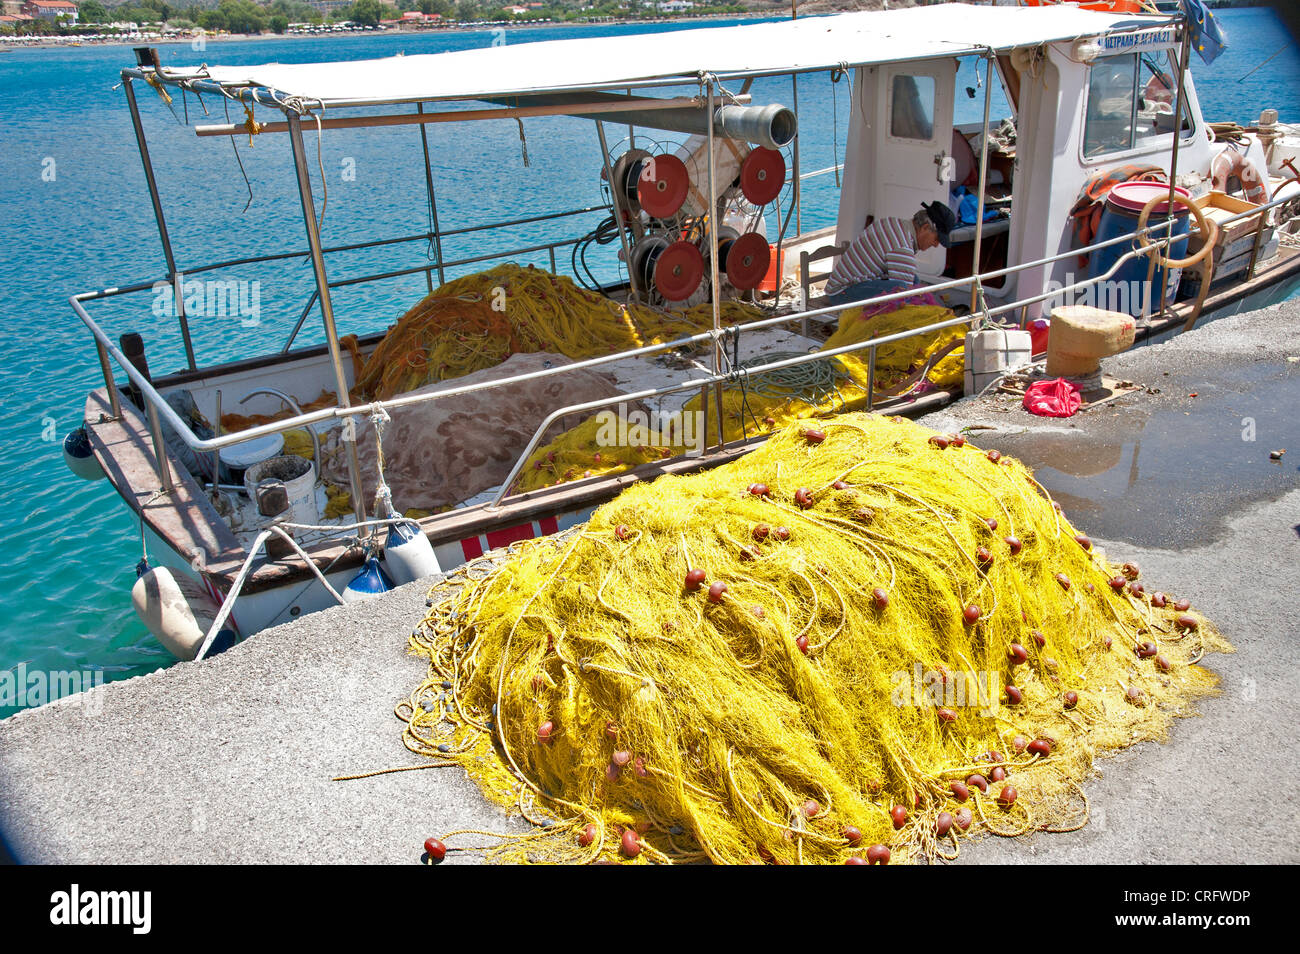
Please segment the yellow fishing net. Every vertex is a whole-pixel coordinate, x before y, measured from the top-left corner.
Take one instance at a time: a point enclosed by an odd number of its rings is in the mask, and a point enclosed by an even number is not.
[[[965,324],[889,342],[876,348],[876,376],[871,380],[868,351],[840,355],[812,365],[799,366],[777,374],[743,378],[721,390],[722,436],[729,442],[767,433],[796,421],[866,407],[869,387],[875,390],[877,400],[904,393],[924,381],[943,390],[962,386]],[[707,400],[697,394],[670,423],[651,422],[649,427],[630,415],[611,423],[609,415],[597,415],[560,435],[530,456],[511,490],[525,492],[583,478],[616,474],[650,461],[676,456],[717,442],[716,391],[710,390]],[[850,309],[840,314],[837,329],[820,350],[827,351],[932,325],[954,317],[942,306],[906,305],[893,311],[863,319],[860,309]]]
[[[367,359],[357,379],[356,392],[368,399],[385,399],[430,383],[457,377],[501,363],[512,354],[544,351],[562,354],[575,360],[603,355],[676,339],[712,327],[712,305],[698,305],[681,312],[663,311],[639,305],[624,306],[569,279],[532,267],[505,264],[445,283],[404,314]],[[758,317],[758,309],[736,302],[722,304],[723,325]]]
[[[473,564],[433,589],[433,606],[409,646],[429,661],[427,677],[399,708],[409,749],[468,771],[488,798],[539,824],[525,835],[502,835],[487,852],[494,860],[528,862],[611,860],[840,863],[891,852],[894,862],[955,856],[966,839],[984,830],[1006,835],[1082,827],[1088,804],[1080,786],[1097,753],[1164,736],[1173,719],[1214,688],[1215,678],[1196,663],[1206,651],[1231,651],[1207,620],[1171,598],[1143,590],[1136,566],[1111,564],[1071,527],[1023,465],[896,418],[850,414],[786,427],[749,455],[716,469],[634,485],[566,536],[522,542],[499,565]],[[444,833],[450,848],[482,846],[484,833]]]

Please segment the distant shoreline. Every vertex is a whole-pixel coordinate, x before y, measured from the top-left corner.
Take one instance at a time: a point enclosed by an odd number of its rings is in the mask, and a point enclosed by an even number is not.
[[[497,23],[469,24],[426,30],[366,30],[316,33],[280,34],[273,33],[251,34],[205,33],[200,37],[209,43],[284,40],[296,41],[305,40],[367,38],[386,36],[419,37],[433,35],[491,32],[498,28],[509,30],[624,26],[670,23],[708,23],[741,19],[774,19],[755,13],[723,14],[706,17],[668,17],[596,22],[555,21],[540,23]],[[29,49],[78,49],[116,47],[189,45],[201,36],[190,35],[180,37],[131,39],[126,37],[98,40],[81,40],[73,36],[27,37],[0,38],[0,50],[6,53]]]

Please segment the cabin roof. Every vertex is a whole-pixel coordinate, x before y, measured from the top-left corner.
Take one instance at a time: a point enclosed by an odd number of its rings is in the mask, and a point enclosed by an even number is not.
[[[620,88],[641,84],[695,84],[702,70],[723,77],[788,73],[968,54],[1078,38],[1121,30],[1171,26],[1175,17],[1094,12],[1066,5],[1034,8],[980,6],[954,3],[886,11],[859,12],[738,26],[722,26],[660,33],[580,38],[489,46],[470,50],[344,62],[166,69],[164,80],[206,79],[227,88],[249,87],[267,89],[278,99],[297,96],[308,105],[370,105],[442,100],[483,100],[524,93]]]

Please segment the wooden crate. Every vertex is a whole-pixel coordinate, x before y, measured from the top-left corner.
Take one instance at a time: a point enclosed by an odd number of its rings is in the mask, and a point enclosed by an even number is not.
[[[1246,236],[1253,236],[1260,223],[1263,212],[1243,218],[1230,224],[1224,224],[1226,220],[1241,213],[1258,209],[1259,205],[1217,191],[1213,191],[1194,200],[1207,219],[1215,222],[1220,226],[1216,247],[1220,249],[1236,242]],[[1203,240],[1193,223],[1193,230],[1188,242],[1187,254],[1192,254],[1202,246]],[[1261,245],[1266,244],[1273,236],[1272,229],[1266,225],[1261,240]]]

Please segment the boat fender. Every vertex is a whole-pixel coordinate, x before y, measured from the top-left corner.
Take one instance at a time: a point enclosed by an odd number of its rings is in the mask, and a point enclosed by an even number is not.
[[[384,562],[392,579],[398,585],[433,576],[441,576],[442,572],[431,544],[416,522],[403,520],[390,526],[384,549]]]
[[[177,658],[183,660],[194,659],[219,611],[219,607],[200,582],[183,575],[178,575],[164,565],[141,572],[132,589],[132,604],[137,614],[153,636]],[[233,645],[238,637],[231,629],[223,629],[217,636],[207,655],[213,655]]]
[[[78,477],[85,480],[99,480],[106,476],[92,449],[86,429],[82,426],[75,429],[66,436],[63,442],[63,452],[65,463],[71,472]]]
[[[370,556],[355,577],[350,581],[341,594],[343,601],[350,604],[378,596],[394,588],[394,583],[384,571],[376,557]]]
[[[1262,175],[1256,164],[1243,153],[1228,147],[1216,157],[1211,167],[1212,188],[1216,191],[1227,193],[1227,187],[1230,179],[1235,177],[1239,181],[1246,201],[1259,205],[1266,204],[1268,200],[1266,177]]]

